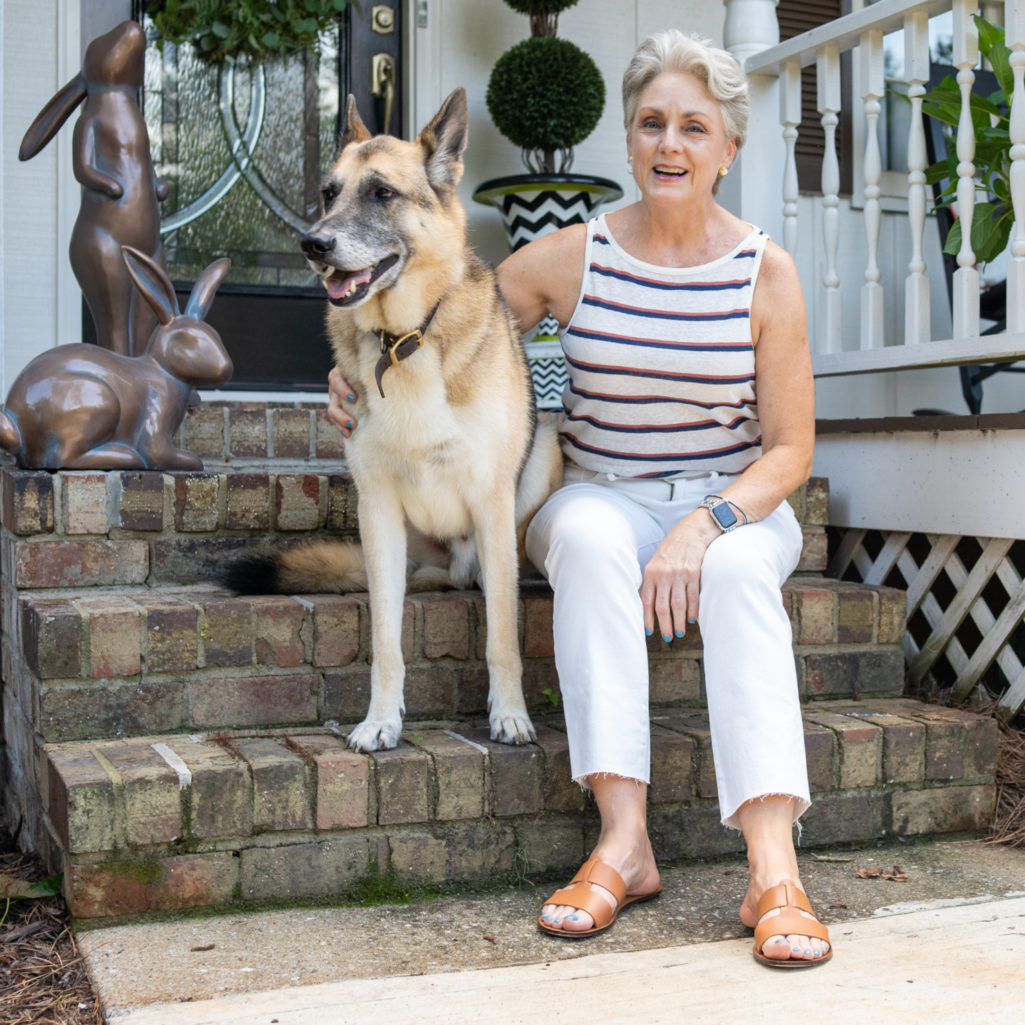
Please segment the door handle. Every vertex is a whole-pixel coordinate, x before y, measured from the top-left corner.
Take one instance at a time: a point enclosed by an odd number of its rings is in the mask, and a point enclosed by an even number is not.
[[[384,98],[384,113],[383,134],[390,134],[390,126],[394,104],[395,90],[397,71],[395,58],[391,54],[380,52],[373,55],[371,59],[371,92],[374,97]]]

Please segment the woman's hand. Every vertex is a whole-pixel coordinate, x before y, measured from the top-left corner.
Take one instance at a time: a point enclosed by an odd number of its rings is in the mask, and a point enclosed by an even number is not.
[[[329,401],[327,411],[328,418],[340,431],[342,445],[356,427],[355,407],[356,395],[336,365],[331,370],[328,377],[329,393]]]
[[[721,533],[706,510],[700,507],[684,518],[667,534],[646,566],[640,591],[643,608],[644,626],[647,634],[651,634],[657,621],[661,635],[668,643],[674,636],[683,638],[687,625],[697,622],[699,608],[700,570],[708,545]]]

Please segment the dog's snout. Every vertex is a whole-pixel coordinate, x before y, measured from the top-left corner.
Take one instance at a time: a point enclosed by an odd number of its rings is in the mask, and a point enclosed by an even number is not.
[[[309,233],[302,237],[300,245],[305,255],[312,259],[321,259],[330,253],[335,246],[335,240],[332,236]]]

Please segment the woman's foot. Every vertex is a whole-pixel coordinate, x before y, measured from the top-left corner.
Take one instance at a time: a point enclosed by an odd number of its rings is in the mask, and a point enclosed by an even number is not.
[[[770,933],[761,944],[760,952],[765,959],[772,961],[820,961],[828,955],[831,948],[826,938],[788,931],[786,934]],[[822,928],[814,914],[794,905],[785,908],[771,907],[760,917],[758,913],[758,904],[763,894],[773,887],[763,885],[758,888],[753,878],[740,909],[739,916],[745,926],[754,929],[763,924],[769,930],[773,918],[785,913],[789,920],[794,914],[813,923]],[[800,892],[800,882],[794,882],[793,886]],[[790,880],[779,879],[775,885],[782,884]]]
[[[609,926],[623,906],[654,896],[661,891],[659,875],[646,835],[642,850],[616,853],[607,845],[599,844],[579,875],[584,874],[593,878],[573,884],[555,895],[564,894],[572,888],[581,890],[578,905],[546,903],[540,912],[541,927],[551,933],[583,934]],[[609,885],[605,886],[596,881],[604,876]],[[590,913],[582,905],[589,902],[594,913]],[[619,889],[618,894],[608,887]],[[597,868],[591,867],[597,859]]]

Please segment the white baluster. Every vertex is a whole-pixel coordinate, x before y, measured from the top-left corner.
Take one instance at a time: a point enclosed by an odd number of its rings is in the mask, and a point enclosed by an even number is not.
[[[973,337],[979,334],[979,276],[971,243],[971,227],[973,222],[976,184],[974,178],[975,141],[969,99],[975,76],[972,69],[978,60],[978,35],[972,16],[976,7],[974,0],[953,0],[953,16],[954,65],[959,69],[956,79],[961,93],[961,106],[956,138],[958,215],[962,234],[961,247],[957,255],[958,268],[953,277],[953,338]]]
[[[1025,331],[1025,84],[1025,0],[1007,0],[1005,7],[1006,42],[1011,51],[1010,62],[1014,78],[1014,89],[1010,112],[1011,164],[1009,179],[1015,221],[1011,245],[1011,257],[1007,265],[1007,330],[1015,332]]]
[[[923,239],[926,216],[926,176],[927,156],[922,109],[922,98],[929,75],[928,20],[926,11],[914,11],[906,17],[904,23],[905,45],[905,73],[912,108],[908,140],[908,212],[912,251],[905,287],[905,345],[922,344],[930,339],[930,286],[923,254]]]
[[[822,162],[821,182],[825,252],[823,337],[817,351],[830,353],[842,351],[842,299],[837,263],[839,232],[839,164],[836,151],[836,129],[841,108],[840,63],[838,47],[825,45],[817,55],[818,107],[825,136],[825,148]]]
[[[783,205],[783,246],[791,256],[796,256],[797,244],[799,187],[796,160],[796,144],[801,116],[801,70],[799,62],[791,61],[782,65],[780,79],[780,122],[783,127],[783,137],[786,148],[782,191]]]
[[[880,196],[881,160],[878,139],[878,120],[884,88],[882,31],[871,28],[860,35],[861,76],[865,91],[863,95],[865,122],[865,149],[863,166],[864,186],[864,216],[867,244],[867,261],[861,295],[860,346],[863,350],[883,347],[884,342],[883,333],[883,315],[884,297],[878,258],[878,249],[881,212]]]

